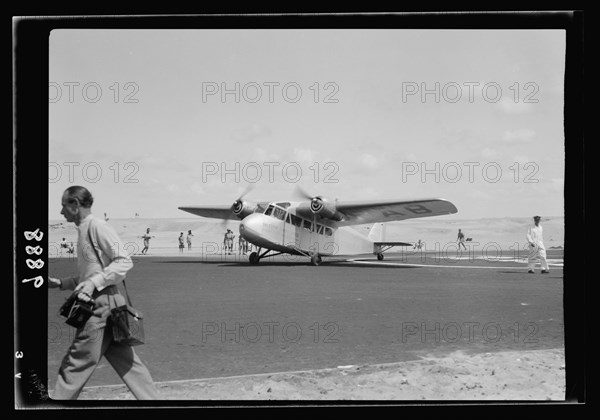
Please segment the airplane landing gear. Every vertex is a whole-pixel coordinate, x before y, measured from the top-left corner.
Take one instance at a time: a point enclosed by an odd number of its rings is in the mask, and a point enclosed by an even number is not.
[[[377,254],[377,258],[380,262],[381,261],[384,259],[384,255],[382,253],[378,253],[380,254]]]
[[[281,252],[277,252],[269,249],[266,249],[264,252],[260,253],[262,248],[258,248],[258,252],[252,252],[249,256],[249,262],[254,265],[259,263],[259,262],[262,258],[276,256],[282,254]]]
[[[318,254],[317,256],[316,254],[311,256],[311,264],[315,266],[319,266],[322,261],[322,259]]]
[[[249,262],[252,264],[258,264],[259,262],[259,256],[257,252],[252,252],[249,257]]]

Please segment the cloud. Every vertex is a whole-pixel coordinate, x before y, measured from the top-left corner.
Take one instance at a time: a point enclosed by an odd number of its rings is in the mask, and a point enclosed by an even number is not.
[[[254,149],[253,157],[255,161],[259,163],[266,162],[278,162],[281,160],[279,155],[276,153],[272,153],[262,148],[258,147]]]
[[[203,185],[196,182],[193,182],[189,187],[190,191],[196,194],[204,194],[205,192]]]
[[[564,190],[564,179],[562,178],[552,178],[550,182],[550,188],[552,192],[563,192]]]
[[[522,164],[530,162],[532,162],[527,156],[523,155],[518,155],[514,157],[514,162],[517,162]]]
[[[379,167],[380,165],[380,161],[374,156],[368,153],[363,153],[360,157],[360,162],[362,166],[368,169],[375,169]]]
[[[527,129],[518,129],[514,131],[507,130],[504,134],[502,139],[506,142],[511,143],[517,143],[532,142],[536,134],[535,130]]]
[[[497,105],[499,109],[508,114],[522,114],[531,112],[533,109],[533,104],[531,103],[519,102],[515,102],[513,98],[509,98],[505,97],[498,101],[496,105]]]
[[[253,142],[256,140],[265,139],[271,137],[271,131],[269,127],[255,123],[250,126],[239,129],[232,132],[231,137],[235,142],[242,143]]]
[[[479,153],[485,158],[492,158],[497,156],[498,154],[498,153],[495,149],[485,148]]]
[[[300,148],[294,148],[293,153],[293,160],[299,163],[311,164],[315,162],[316,160],[316,154],[313,150]]]

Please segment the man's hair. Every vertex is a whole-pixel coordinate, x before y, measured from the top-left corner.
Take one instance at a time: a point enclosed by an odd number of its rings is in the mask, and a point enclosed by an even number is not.
[[[78,202],[82,207],[86,208],[90,208],[93,203],[93,197],[87,188],[80,186],[71,186],[65,190],[67,197],[67,202],[71,203]]]

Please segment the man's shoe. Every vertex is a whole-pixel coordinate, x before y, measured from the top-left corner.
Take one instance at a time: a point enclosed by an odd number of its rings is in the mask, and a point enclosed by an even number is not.
[[[534,274],[534,270],[528,270],[528,273],[533,274]]]
[[[541,274],[548,274],[549,272],[549,270],[543,270],[542,269]]]

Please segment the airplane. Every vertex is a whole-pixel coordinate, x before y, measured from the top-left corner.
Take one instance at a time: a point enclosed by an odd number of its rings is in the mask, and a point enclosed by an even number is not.
[[[246,240],[257,247],[259,251],[250,253],[249,260],[250,264],[258,264],[262,258],[283,254],[300,255],[310,258],[311,264],[317,266],[322,262],[322,258],[330,256],[373,253],[380,261],[384,259],[384,252],[396,246],[412,246],[412,243],[383,241],[383,223],[393,221],[452,214],[459,212],[454,204],[442,198],[430,198],[410,200],[349,201],[331,200],[323,196],[311,196],[301,191],[304,201],[254,202],[244,200],[244,193],[230,205],[212,206],[180,206],[180,210],[204,217],[227,220],[240,219],[239,234]],[[348,226],[374,223],[367,237]]]

